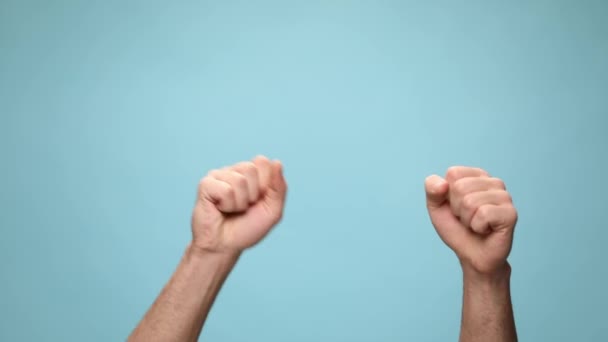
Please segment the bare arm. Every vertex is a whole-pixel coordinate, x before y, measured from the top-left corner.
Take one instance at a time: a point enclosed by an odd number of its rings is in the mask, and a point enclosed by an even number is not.
[[[190,342],[197,341],[210,310],[224,282],[244,250],[260,242],[281,219],[286,195],[287,185],[283,177],[282,166],[279,161],[271,161],[261,156],[256,158],[251,162],[245,162],[210,172],[200,183],[197,200],[192,215],[192,240],[185,252],[175,272],[147,313],[128,339],[129,342]]]
[[[238,259],[238,254],[225,254],[211,253],[188,246],[175,272],[141,322],[133,332],[129,339],[130,342],[143,341],[165,341],[169,342],[196,341],[201,331],[206,318],[222,285]]]
[[[460,338],[460,342],[516,342],[517,338],[510,293],[510,281],[511,269],[507,259],[512,247],[514,231],[517,220],[517,212],[502,180],[492,177],[483,169],[468,167],[453,167],[447,170],[445,179],[435,175],[428,177],[425,183],[427,198],[427,205],[432,223],[443,242],[453,250],[460,261],[463,271],[463,305]]]
[[[510,280],[511,268],[507,262],[505,266],[493,274],[489,275],[480,274],[470,269],[463,270],[464,287],[463,292],[463,305],[460,338],[460,342],[481,342],[485,341],[502,342],[517,342],[517,337],[510,293]]]

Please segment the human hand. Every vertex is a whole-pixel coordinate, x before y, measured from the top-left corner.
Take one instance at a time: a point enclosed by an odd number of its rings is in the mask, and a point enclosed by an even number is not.
[[[514,232],[518,216],[510,195],[506,190],[504,182],[497,178],[490,177],[486,171],[478,168],[460,166],[448,168],[445,179],[436,175],[429,176],[425,182],[427,206],[431,221],[440,237],[456,254],[464,267],[470,268],[481,274],[490,274],[503,268],[507,262],[506,260],[511,250]]]
[[[238,253],[260,242],[282,218],[286,197],[287,185],[283,175],[282,164],[278,161],[271,161],[263,156],[258,156],[251,161],[239,163],[222,169],[210,171],[207,176],[202,179],[199,185],[197,199],[192,216],[193,246],[211,252]]]

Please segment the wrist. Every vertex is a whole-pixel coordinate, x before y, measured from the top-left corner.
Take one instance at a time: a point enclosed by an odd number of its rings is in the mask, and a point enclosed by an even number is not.
[[[190,242],[186,249],[186,257],[196,263],[202,263],[206,265],[214,265],[220,267],[224,266],[228,267],[232,267],[238,260],[240,256],[241,252],[239,251],[214,251],[204,248],[202,248]]]
[[[511,274],[511,266],[506,260],[503,264],[496,268],[488,271],[480,271],[465,263],[461,263],[463,273],[464,285],[487,288],[488,289],[504,287],[509,285]]]

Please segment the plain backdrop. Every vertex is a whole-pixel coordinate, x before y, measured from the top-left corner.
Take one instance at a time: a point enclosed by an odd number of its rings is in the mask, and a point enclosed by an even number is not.
[[[0,1],[0,341],[120,341],[126,338],[172,274],[190,238],[189,220],[198,180],[210,170],[263,154],[283,161],[290,188],[285,218],[266,240],[243,256],[219,295],[200,340],[214,341],[456,341],[460,326],[461,274],[456,257],[441,242],[429,222],[424,203],[423,180],[429,173],[443,174],[450,165],[478,166],[505,180],[520,214],[511,260],[514,309],[521,341],[608,341],[607,198],[608,135],[608,4],[601,1],[276,1]]]

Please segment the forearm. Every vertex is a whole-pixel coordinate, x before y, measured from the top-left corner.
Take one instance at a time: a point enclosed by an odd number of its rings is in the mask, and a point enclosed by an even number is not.
[[[490,341],[497,342],[517,342],[517,336],[510,294],[510,281],[511,269],[507,262],[502,269],[491,275],[481,275],[463,265],[464,290],[460,342]]]
[[[163,289],[161,293],[129,338],[130,342],[144,341],[148,342],[159,341],[196,341],[201,331],[210,309],[222,285],[238,259],[238,255],[234,254],[230,255],[204,252],[189,246],[171,279]]]

